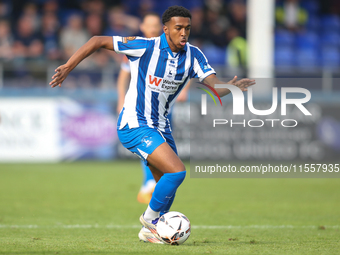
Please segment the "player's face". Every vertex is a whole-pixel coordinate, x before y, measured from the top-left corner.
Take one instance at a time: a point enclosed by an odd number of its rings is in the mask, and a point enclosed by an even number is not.
[[[184,48],[189,36],[191,27],[191,20],[190,18],[182,17],[172,17],[170,21],[166,23],[163,29],[167,37],[167,40],[172,51],[174,52],[178,52]]]
[[[155,15],[146,15],[144,19],[142,24],[141,24],[140,28],[144,35],[144,36],[148,38],[155,37],[159,36],[162,28],[160,18]]]

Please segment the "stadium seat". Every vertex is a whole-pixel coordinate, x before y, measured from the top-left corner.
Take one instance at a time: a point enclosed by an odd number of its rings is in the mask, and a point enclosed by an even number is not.
[[[277,47],[276,46],[274,55],[275,57],[275,66],[280,67],[290,67],[294,66],[294,51],[292,47],[287,46],[283,46],[281,47]]]
[[[319,31],[320,27],[320,18],[316,15],[310,15],[308,18],[307,22],[305,26],[307,30],[314,32],[315,32]]]
[[[318,50],[310,48],[300,48],[302,49],[297,49],[295,57],[297,67],[304,71],[313,71],[318,67],[320,66],[320,60],[318,52]]]
[[[303,8],[307,11],[309,15],[316,14],[319,10],[319,5],[318,1],[314,0],[305,0],[300,2],[302,3],[300,4],[302,8]]]
[[[73,15],[79,15],[83,17],[84,17],[84,12],[81,11],[76,9],[62,9],[59,14],[59,18],[62,26],[66,26],[69,18]]]
[[[333,46],[335,47],[340,46],[340,34],[336,32],[329,31],[324,33],[323,33],[321,37],[322,38],[321,41],[323,47],[328,46]]]
[[[296,46],[300,49],[317,49],[319,46],[319,39],[318,35],[314,32],[307,31],[305,32],[301,32],[297,34],[296,39]]]
[[[292,46],[294,43],[294,39],[295,41],[294,35],[291,31],[287,30],[279,29],[281,30],[276,31],[275,36],[275,45],[276,47],[285,46]]]
[[[336,15],[326,15],[321,18],[321,23],[323,30],[329,31],[333,31],[336,32],[340,30],[340,17]]]
[[[323,67],[326,68],[331,69],[335,69],[339,68],[340,64],[340,53],[338,47],[323,47],[321,51],[321,62]]]
[[[224,65],[225,63],[226,49],[224,48],[220,48],[213,45],[206,45],[202,47],[202,51],[205,55],[209,61],[209,64],[214,65]]]

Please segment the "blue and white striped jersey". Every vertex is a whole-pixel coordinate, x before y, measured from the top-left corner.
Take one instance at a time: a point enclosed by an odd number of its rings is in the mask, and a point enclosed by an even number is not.
[[[201,81],[208,76],[215,73],[214,69],[209,65],[205,56],[198,48],[187,43],[183,50],[174,55],[167,42],[165,34],[163,34],[159,37],[150,38],[136,37],[127,37],[113,36],[113,43],[115,52],[126,54],[130,62],[131,74],[131,78],[130,85],[125,98],[125,103],[118,122],[119,129],[121,129],[127,124],[132,128],[143,126],[148,126],[152,128],[156,128],[163,132],[172,131],[167,116],[169,110],[179,94],[191,78],[199,78]]]

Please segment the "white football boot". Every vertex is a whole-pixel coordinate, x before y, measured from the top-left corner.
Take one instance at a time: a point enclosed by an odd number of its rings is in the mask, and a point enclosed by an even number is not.
[[[152,223],[147,222],[144,218],[143,215],[144,215],[143,213],[140,217],[140,221],[143,226],[139,234],[140,240],[142,240],[140,236],[141,233],[143,233],[143,236],[149,241],[147,242],[158,243],[165,243],[158,234],[157,230],[156,229],[156,224],[158,220],[158,217],[157,219],[152,221]],[[153,238],[147,238],[146,236],[150,237],[150,233],[151,234]],[[148,232],[144,231],[144,229],[149,231]],[[153,239],[157,239],[157,241],[155,240]],[[147,233],[149,234],[146,234]]]
[[[164,244],[164,243],[154,236],[155,235],[151,233],[150,230],[149,230],[143,226],[138,235],[138,236],[140,240],[141,241],[153,243]]]

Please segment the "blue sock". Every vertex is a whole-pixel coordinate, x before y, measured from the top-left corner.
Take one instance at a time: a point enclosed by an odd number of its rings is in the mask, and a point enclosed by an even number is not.
[[[176,195],[175,193],[170,200],[168,202],[164,208],[163,207],[160,213],[160,216],[164,215],[165,213],[169,212],[169,211],[171,207],[173,202]]]
[[[152,210],[158,212],[159,212],[168,205],[170,199],[174,197],[175,194],[177,189],[184,179],[186,174],[186,170],[181,172],[175,173],[166,173],[161,177],[156,186],[149,205]]]
[[[148,181],[153,180],[154,180],[154,178],[151,171],[148,166],[143,162],[145,161],[141,161],[142,168],[144,177],[142,186],[146,186]]]

